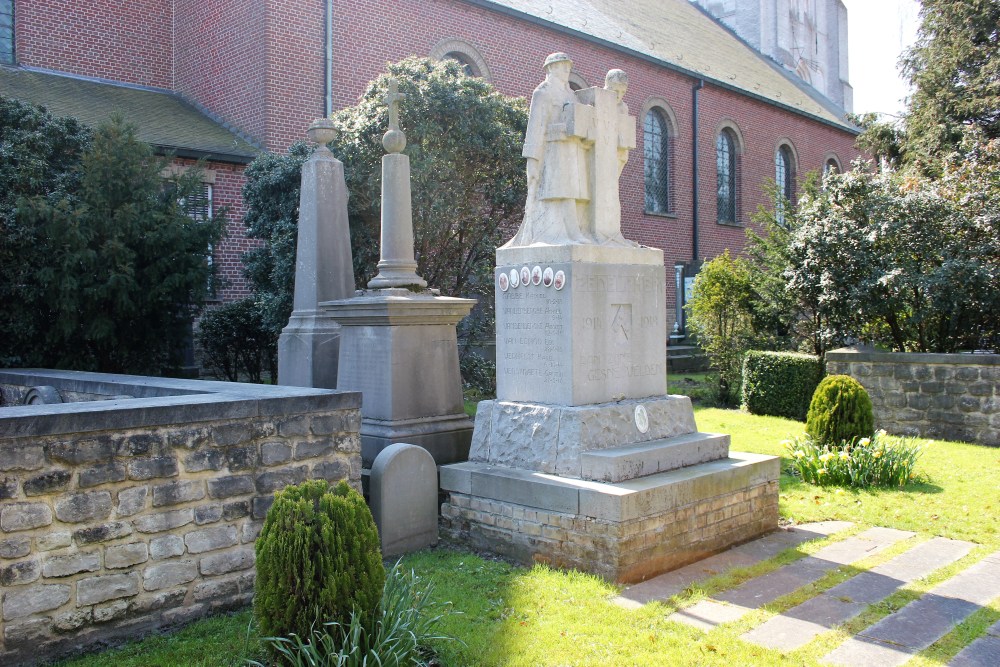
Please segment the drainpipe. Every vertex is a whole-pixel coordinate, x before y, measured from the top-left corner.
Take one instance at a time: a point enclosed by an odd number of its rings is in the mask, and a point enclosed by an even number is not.
[[[699,186],[699,153],[698,149],[699,121],[699,92],[704,86],[704,79],[699,79],[692,89],[692,131],[693,135],[692,144],[692,189],[693,193],[692,214],[692,261],[697,261],[699,257],[699,201],[700,197]]]
[[[332,61],[333,57],[332,50],[333,31],[332,27],[333,21],[333,0],[326,0],[325,9],[325,33],[324,82],[324,117],[329,117],[332,113]]]

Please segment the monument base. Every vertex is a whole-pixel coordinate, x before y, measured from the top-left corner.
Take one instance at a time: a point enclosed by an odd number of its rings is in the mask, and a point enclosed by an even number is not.
[[[305,313],[293,312],[288,325],[283,329],[278,342],[278,385],[336,389],[337,383],[340,331],[340,327],[334,320],[324,313]]]
[[[473,425],[465,413],[459,367],[456,325],[473,307],[475,300],[439,296],[432,290],[382,289],[359,291],[355,298],[321,303],[321,307],[341,326],[338,389],[362,392],[362,466],[368,469],[382,449],[393,443],[403,442],[420,446],[428,450],[438,465],[464,460],[467,456]]]
[[[755,454],[734,453],[727,458],[617,483],[603,483],[472,462],[441,467],[441,485],[450,495],[442,507],[442,531],[445,536],[473,548],[492,551],[526,564],[537,562],[594,573],[616,582],[635,583],[709,556],[777,528],[779,458]]]

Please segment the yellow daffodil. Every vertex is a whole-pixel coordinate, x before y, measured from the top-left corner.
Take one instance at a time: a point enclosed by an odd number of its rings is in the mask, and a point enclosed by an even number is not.
[[[850,457],[848,453],[844,451],[842,451],[839,456],[840,460],[849,460]]]
[[[883,429],[878,429],[880,430],[876,431],[876,435],[880,437],[883,437],[887,435],[887,432]]]
[[[866,447],[871,444],[871,439],[869,438],[861,438],[858,443],[861,447]]]
[[[819,460],[824,463],[828,461],[832,458],[833,458],[833,454],[827,452],[819,456]]]
[[[793,444],[791,440],[786,439],[786,440],[781,441],[780,444],[781,446],[788,447],[792,445]]]
[[[873,453],[873,457],[877,459],[878,458],[880,458],[883,452],[881,450],[877,450]]]
[[[797,459],[803,458],[806,454],[801,450],[795,450],[793,453],[793,457]]]
[[[827,474],[827,472],[826,468],[820,468],[818,471],[818,475],[823,475]]]

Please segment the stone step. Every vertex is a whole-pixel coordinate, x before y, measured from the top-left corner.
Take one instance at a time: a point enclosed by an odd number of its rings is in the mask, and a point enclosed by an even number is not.
[[[804,586],[819,580],[829,571],[871,556],[900,541],[912,538],[915,533],[886,528],[871,528],[860,534],[832,544],[825,547],[812,556],[807,556],[764,575],[752,579],[709,600],[705,600],[671,614],[667,619],[702,629],[709,630],[720,624],[737,620],[752,610],[759,608]]]
[[[824,538],[854,526],[851,522],[835,521],[825,521],[781,528],[765,536],[648,580],[625,588],[620,595],[614,598],[613,602],[627,609],[636,609],[648,602],[667,599],[681,592],[696,582],[737,567],[748,567],[773,557],[785,550],[807,541]]]
[[[926,594],[848,640],[826,655],[822,660],[835,665],[874,667],[892,667],[905,663],[917,653],[925,649],[949,632],[964,619],[1000,595],[1000,550],[938,585]]]
[[[918,545],[878,567],[861,573],[842,583],[771,619],[741,637],[745,640],[762,646],[784,650],[793,650],[805,645],[818,635],[857,616],[869,606],[888,597],[905,584],[923,577],[965,556],[976,546],[972,543],[937,537]]]
[[[586,480],[614,483],[726,458],[729,452],[730,435],[699,432],[601,450],[589,450],[581,454],[581,477]]]

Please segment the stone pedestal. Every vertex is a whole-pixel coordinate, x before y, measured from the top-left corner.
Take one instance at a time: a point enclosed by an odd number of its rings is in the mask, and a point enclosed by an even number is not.
[[[666,395],[666,321],[662,251],[648,248],[590,244],[501,248],[497,253],[496,295],[498,399],[479,403],[469,462],[441,467],[441,485],[449,494],[442,508],[443,533],[475,548],[492,550],[527,563],[539,561],[596,573],[616,581],[636,582],[694,561],[777,528],[779,458],[729,452],[730,436],[698,432],[689,398]]]
[[[320,304],[341,329],[338,388],[348,391],[359,391],[363,394],[361,435],[363,467],[369,467],[380,452],[393,443],[404,442],[420,446],[428,450],[438,465],[466,460],[474,426],[465,412],[458,358],[456,325],[474,306],[475,300],[438,296],[432,291],[412,292],[406,288],[359,291],[357,297]]]
[[[497,395],[500,400],[536,402],[571,406],[666,395],[665,345],[666,336],[663,253],[659,249],[590,245],[563,245],[505,248],[498,250],[496,275]]]

